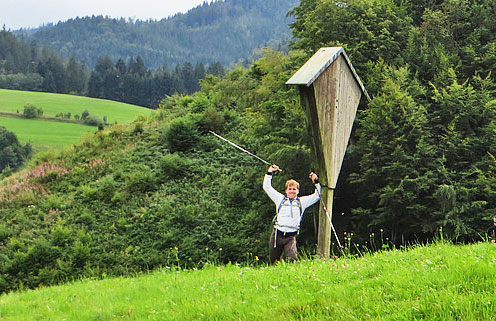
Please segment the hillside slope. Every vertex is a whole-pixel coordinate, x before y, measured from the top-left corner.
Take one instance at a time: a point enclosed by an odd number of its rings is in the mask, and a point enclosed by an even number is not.
[[[188,267],[201,266],[205,261],[215,259],[221,262],[242,262],[248,257],[258,256],[263,262],[267,257],[266,241],[269,237],[274,208],[260,187],[267,166],[236,150],[207,132],[213,130],[242,145],[264,158],[277,160],[286,170],[274,180],[274,187],[282,189],[285,180],[291,177],[301,181],[301,193],[309,194],[314,189],[306,174],[310,164],[310,151],[305,147],[290,145],[285,126],[290,126],[292,133],[304,131],[302,111],[291,103],[283,104],[285,100],[294,101],[294,92],[280,83],[264,82],[249,70],[240,68],[221,79],[209,75],[203,85],[203,89],[192,97],[174,96],[164,101],[160,109],[147,116],[139,117],[131,123],[120,123],[86,138],[81,143],[61,152],[41,155],[26,169],[0,182],[0,292],[60,283],[74,278],[107,275],[130,275],[136,272],[154,269],[174,262]],[[283,111],[277,114],[283,121],[272,120],[272,113],[262,114],[254,113],[246,105],[256,106],[272,94],[272,90],[277,90],[280,103],[271,102]],[[312,246],[315,242],[314,216],[318,208],[314,207],[306,212],[300,235],[300,246]],[[288,57],[273,52],[256,67],[282,66]],[[280,68],[273,72],[267,68],[266,77],[287,79],[291,70]],[[254,132],[280,133],[280,137],[266,136],[261,140]]]
[[[147,115],[153,112],[149,109],[144,107],[108,100],[72,95],[51,93],[0,89],[1,100],[0,101],[0,112],[17,113],[22,113],[25,105],[30,104],[43,109],[43,116],[55,117],[58,113],[71,113],[72,118],[76,115],[81,116],[84,111],[88,111],[90,115],[93,115],[100,119],[106,116],[107,122],[111,123],[118,122],[128,122],[133,120],[139,115]]]
[[[102,280],[84,280],[61,286],[8,294],[0,297],[0,319],[5,320],[47,319],[88,320],[102,319],[157,320],[414,320],[495,320],[494,316],[496,276],[495,244],[485,243],[460,246],[439,242],[428,246],[416,246],[406,251],[388,251],[356,258],[344,258],[328,260],[307,260],[293,264],[253,267],[209,265],[201,270],[178,270],[171,266],[151,274],[129,279],[113,278]]]
[[[149,115],[152,110],[138,106],[107,100],[71,95],[10,90],[0,89],[0,125],[15,133],[19,140],[23,143],[30,143],[35,151],[56,149],[79,142],[86,133],[94,133],[97,129],[97,125],[88,126],[76,120],[87,112],[93,121],[99,121],[108,123],[127,122],[134,120],[140,115]],[[43,110],[43,117],[39,119],[26,119],[22,117],[25,105],[31,105]],[[61,113],[65,117],[60,117]]]
[[[67,59],[74,55],[89,66],[94,67],[99,56],[108,56],[114,60],[140,56],[150,68],[157,69],[166,64],[170,66],[187,62],[208,64],[218,62],[228,66],[250,56],[254,50],[267,45],[277,48],[284,47],[290,37],[289,27],[290,19],[285,15],[299,2],[296,0],[228,0],[205,3],[185,13],[158,21],[130,21],[100,16],[76,18],[37,29],[16,31],[16,35],[22,35],[27,42],[34,41],[40,45],[47,46]]]

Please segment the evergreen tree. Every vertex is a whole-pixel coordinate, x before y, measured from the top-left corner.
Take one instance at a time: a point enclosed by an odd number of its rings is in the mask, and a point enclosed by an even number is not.
[[[78,62],[74,56],[72,56],[69,61],[67,65],[66,71],[67,75],[67,90],[69,93],[84,94],[86,90],[86,85],[88,81],[88,73],[86,67],[83,63]]]
[[[209,64],[218,61],[227,66],[247,57],[256,49],[272,43],[287,42],[290,36],[288,25],[291,19],[285,15],[291,8],[297,4],[299,0],[255,0],[236,2],[230,0],[201,5],[185,14],[180,14],[158,21],[145,21],[97,16],[76,18],[35,30],[17,31],[29,41],[35,40],[41,45],[53,48],[64,58],[68,59],[73,54],[91,68],[96,66],[99,56],[107,55],[113,59],[141,56],[149,68],[157,70],[166,62],[171,66],[188,62]]]
[[[494,159],[491,155],[496,154],[494,131],[496,111],[493,101],[495,86],[488,79],[477,78],[473,81],[482,86],[477,90],[467,81],[462,84],[458,84],[454,70],[452,70],[452,83],[445,88],[435,88],[432,104],[430,108],[430,124],[433,134],[432,138],[435,143],[438,162],[439,188],[434,192],[435,202],[431,204],[432,211],[436,224],[445,228],[448,233],[466,238],[474,235],[483,227],[482,223],[488,211],[496,205],[488,199],[485,190],[489,187],[480,185],[481,180],[491,182],[488,178],[494,177]]]
[[[196,83],[195,87],[193,92],[196,92],[200,90],[200,80],[204,79],[206,75],[206,71],[204,66],[203,63],[198,63],[195,65],[194,74],[194,79]]]
[[[28,144],[22,146],[19,142],[16,135],[12,132],[8,131],[4,126],[0,126],[0,173],[7,169],[14,170],[21,166],[25,160],[26,160],[31,156],[32,152],[31,146]]]
[[[88,85],[88,96],[98,98],[106,98],[106,94],[111,91],[105,86],[107,85],[113,88],[113,83],[108,75],[112,74],[115,75],[114,70],[114,66],[112,61],[110,57],[106,56],[99,58],[98,62],[91,74]]]
[[[225,70],[221,63],[219,62],[213,62],[215,63],[211,63],[208,68],[206,73],[211,74],[217,76],[224,76],[225,74]]]
[[[148,71],[141,56],[138,56],[135,61],[132,57],[130,60],[128,68],[128,72],[144,78],[148,73]]]
[[[293,36],[298,40],[292,45],[292,49],[304,49],[309,56],[321,47],[336,46],[344,46],[358,73],[364,77],[367,84],[370,63],[382,59],[388,64],[399,67],[406,63],[401,54],[407,45],[409,32],[412,21],[403,3],[396,4],[396,2],[389,0],[370,1],[366,0],[354,0],[343,2],[308,0],[304,0],[289,13],[297,19],[291,25]]]
[[[406,239],[423,239],[437,227],[428,219],[430,204],[425,199],[433,189],[435,184],[432,176],[434,153],[428,137],[428,114],[425,107],[416,103],[409,91],[416,86],[410,79],[410,75],[405,68],[397,70],[390,68],[384,80],[380,96],[375,97],[366,109],[360,112],[356,141],[352,149],[353,153],[350,157],[358,159],[357,169],[350,175],[351,181],[355,188],[359,206],[351,210],[356,218],[355,224],[357,234],[365,239],[372,232],[377,232],[382,229],[387,231],[394,242]]]
[[[160,102],[168,96],[172,96],[174,93],[173,89],[172,78],[166,65],[164,65],[161,69],[154,73],[153,79],[152,106],[154,108],[158,107]]]
[[[195,92],[197,88],[197,81],[195,78],[195,72],[193,66],[190,62],[186,62],[183,67],[182,70],[182,77],[183,83],[186,93],[191,94]]]

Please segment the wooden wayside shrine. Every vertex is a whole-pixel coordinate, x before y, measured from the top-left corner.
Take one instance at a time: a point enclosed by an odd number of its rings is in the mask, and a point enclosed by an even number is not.
[[[322,190],[322,196],[330,217],[332,216],[333,193],[336,185],[357,110],[362,94],[370,101],[370,97],[352,65],[343,47],[325,47],[318,50],[285,84],[298,85],[302,107],[306,113],[308,128],[312,143],[312,148],[317,160],[319,179],[323,185],[329,186]],[[327,258],[330,253],[331,225],[325,213],[321,207],[319,217],[318,244],[318,252]]]

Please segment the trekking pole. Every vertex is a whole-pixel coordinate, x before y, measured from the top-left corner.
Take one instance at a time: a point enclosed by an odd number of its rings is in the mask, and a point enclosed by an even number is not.
[[[324,212],[325,212],[330,224],[331,228],[331,229],[334,233],[335,237],[340,248],[341,250],[342,248],[342,246],[340,242],[333,224],[330,216],[325,205],[321,196],[321,194],[317,188],[316,189],[320,199],[320,204],[321,202]]]
[[[254,154],[241,147],[225,138],[221,136],[210,130],[209,131],[210,133],[224,141],[228,143],[247,154],[264,163],[270,166],[272,165],[272,164],[268,162]],[[280,168],[279,171],[282,171]]]

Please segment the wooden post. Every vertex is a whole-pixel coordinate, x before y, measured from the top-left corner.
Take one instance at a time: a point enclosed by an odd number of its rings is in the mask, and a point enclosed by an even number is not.
[[[311,146],[317,161],[319,180],[329,188],[323,191],[322,196],[327,208],[328,214],[332,219],[333,196],[339,174],[360,99],[363,93],[370,102],[370,98],[342,47],[320,48],[285,84],[298,85],[301,103],[306,115],[309,134],[311,138]],[[325,212],[321,209],[319,215],[318,244],[317,248],[320,254],[327,258],[330,254],[331,225]]]
[[[331,235],[331,226],[328,218],[321,205],[319,212],[319,219],[318,238],[317,249],[318,253],[325,257],[329,257],[330,253]],[[332,213],[333,199],[334,189],[325,189],[322,194],[323,200],[329,215],[332,219]]]

